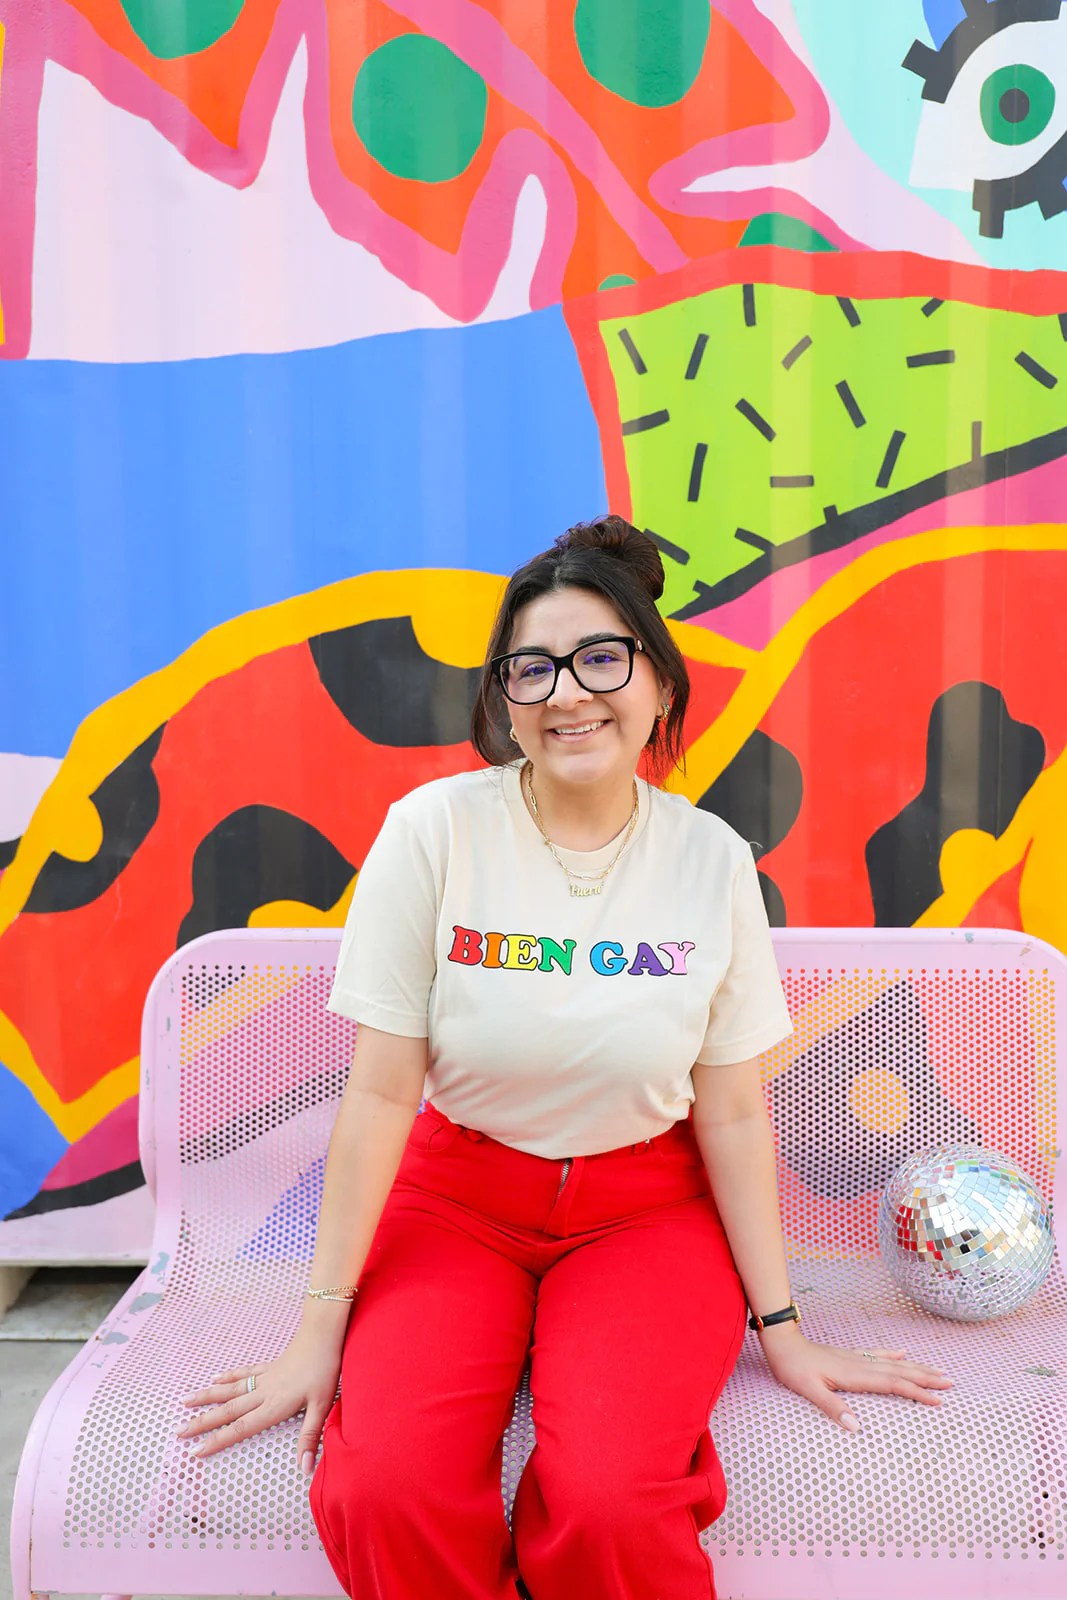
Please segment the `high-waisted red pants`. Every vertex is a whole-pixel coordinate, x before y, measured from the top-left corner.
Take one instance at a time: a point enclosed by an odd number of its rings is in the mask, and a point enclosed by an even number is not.
[[[363,1271],[344,1346],[340,1395],[325,1424],[322,1456],[311,1485],[311,1508],[331,1564],[347,1593],[361,1600],[514,1600],[525,1591],[536,1600],[715,1600],[712,1570],[697,1536],[725,1507],[726,1485],[708,1428],[709,1416],[739,1352],[746,1304],[689,1119],[653,1140],[565,1163],[524,1153],[452,1122],[429,1103],[416,1120]],[[536,1445],[518,1486],[509,1532],[501,1494],[502,1440],[528,1360]]]

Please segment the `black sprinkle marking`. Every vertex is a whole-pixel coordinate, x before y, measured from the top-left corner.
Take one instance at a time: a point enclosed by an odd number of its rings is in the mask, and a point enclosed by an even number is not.
[[[684,376],[687,381],[696,378],[708,341],[709,335],[701,332],[697,337],[689,359],[688,365]]]
[[[741,527],[736,527],[734,536],[737,540],[750,546],[765,554],[773,550],[774,546],[772,541],[756,533]]]
[[[643,376],[647,371],[647,367],[627,329],[621,329],[617,334],[637,373]]]
[[[956,359],[956,351],[949,349],[940,350],[917,353],[906,357],[906,363],[909,368],[915,368],[954,363]]]
[[[981,458],[982,450],[982,421],[973,421],[971,427],[971,461],[977,461]]]
[[[636,417],[622,423],[621,432],[623,436],[639,433],[664,425],[670,420],[669,410],[663,409]]]
[[[767,420],[745,399],[741,399],[736,404],[736,409],[769,441],[773,440],[776,436],[775,430]]]
[[[648,528],[643,530],[660,551],[679,564],[684,565],[689,563],[691,553]]]
[[[863,504],[840,510],[832,520],[776,545],[773,549],[709,584],[695,576],[692,581],[693,598],[671,614],[672,620],[688,621],[748,593],[774,573],[796,566],[828,552],[844,549],[869,534],[890,527],[906,514],[934,505],[956,494],[1013,478],[1036,467],[1067,458],[1067,426],[1007,447],[989,450],[976,461],[965,461],[896,490],[874,496]]]
[[[880,489],[884,489],[888,486],[906,435],[902,430],[894,430],[886,450],[876,482],[876,486]]]
[[[850,298],[838,296],[837,301],[846,319],[853,328],[860,325],[861,319],[859,313]]]
[[[944,303],[943,299],[934,297],[925,302],[921,308],[922,314],[926,317],[932,316]]]
[[[743,300],[744,322],[746,327],[756,326],[756,317],[754,285],[746,282],[743,286]]]
[[[1057,314],[1062,338],[1067,342],[1067,312]]]
[[[1016,363],[1033,378],[1048,389],[1055,387],[1058,381],[1057,377],[1025,352],[1019,352],[1015,358]]]
[[[814,486],[814,477],[810,475],[784,475],[778,476],[772,475],[769,480],[770,487],[774,489],[809,488]]]
[[[834,503],[823,507],[823,515],[825,523],[831,523],[838,515],[838,508]]]
[[[695,502],[699,500],[703,469],[708,447],[706,443],[700,442],[695,447],[689,479],[687,498],[689,502]]]
[[[781,364],[787,371],[802,354],[812,345],[812,338],[806,334],[797,343],[782,359]]]
[[[859,428],[865,425],[866,419],[853,394],[847,381],[842,379],[835,387],[850,419],[855,427]]]

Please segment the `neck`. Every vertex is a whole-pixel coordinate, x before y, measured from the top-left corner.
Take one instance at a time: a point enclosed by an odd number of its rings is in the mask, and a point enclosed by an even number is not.
[[[523,797],[529,807],[527,788],[531,781],[542,823],[549,838],[560,847],[581,851],[596,850],[609,843],[627,826],[634,808],[634,786],[632,774],[610,777],[595,783],[576,785],[554,783],[552,779],[526,763]]]

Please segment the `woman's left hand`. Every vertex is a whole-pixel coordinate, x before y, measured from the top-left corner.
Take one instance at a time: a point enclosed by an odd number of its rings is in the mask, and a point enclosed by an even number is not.
[[[765,1357],[777,1381],[810,1401],[847,1431],[857,1431],[860,1425],[839,1391],[869,1392],[899,1395],[933,1407],[942,1403],[938,1391],[952,1388],[952,1380],[940,1369],[908,1359],[907,1350],[874,1347],[867,1351],[840,1348],[810,1342],[793,1323],[765,1330],[760,1339]]]

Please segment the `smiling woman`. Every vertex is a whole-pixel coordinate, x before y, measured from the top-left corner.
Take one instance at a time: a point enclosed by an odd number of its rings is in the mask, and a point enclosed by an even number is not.
[[[207,1408],[186,1433],[215,1433],[199,1450],[206,1455],[305,1409],[298,1450],[312,1471],[312,1510],[333,1568],[348,1594],[568,1600],[575,1593],[706,1598],[711,1578],[698,1534],[721,1513],[727,1491],[707,1421],[744,1338],[746,1299],[772,1372],[846,1429],[858,1427],[838,1389],[879,1389],[935,1404],[948,1379],[896,1352],[838,1350],[809,1343],[798,1329],[782,1240],[773,1149],[757,1058],[791,1031],[750,846],[719,817],[636,776],[663,769],[677,756],[689,686],[684,665],[657,609],[664,573],[652,539],[616,516],[574,527],[509,580],[477,687],[471,737],[489,767],[424,784],[394,803],[359,872],[328,1006],[359,1024],[351,1073],[330,1143],[309,1296],[297,1335],[277,1361],[237,1368],[188,1401]],[[501,1439],[527,1364],[539,1438],[516,1493],[510,1530],[500,1515]]]

